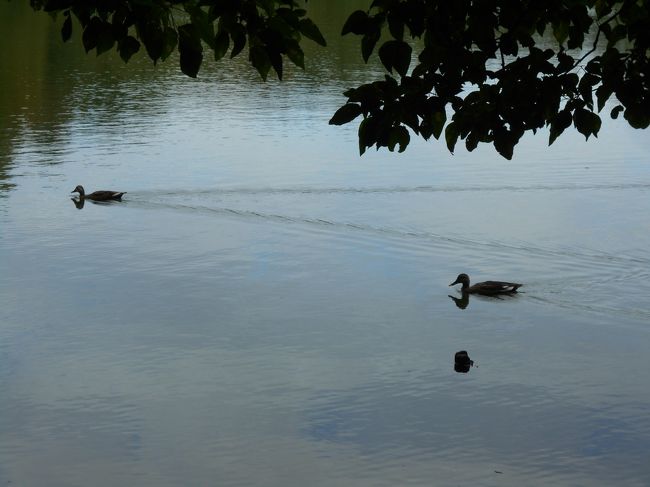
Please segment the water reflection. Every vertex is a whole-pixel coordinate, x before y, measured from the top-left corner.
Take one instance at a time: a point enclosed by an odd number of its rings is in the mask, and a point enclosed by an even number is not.
[[[0,161],[0,198],[6,197],[8,192],[15,187],[15,184],[9,181],[8,168],[9,170],[10,166]]]
[[[117,200],[97,201],[91,199],[85,198],[72,197],[71,200],[74,204],[76,208],[80,210],[83,209],[86,201],[90,201],[94,205],[104,206],[108,206],[117,204],[121,204],[122,202],[121,200]]]
[[[29,485],[256,485],[359,485],[425,485],[443,470],[449,472],[446,485],[483,485],[494,468],[507,473],[511,485],[592,485],[602,478],[637,486],[648,474],[650,388],[644,375],[629,373],[629,356],[636,357],[635,371],[650,367],[647,351],[650,185],[647,138],[622,130],[575,150],[560,140],[547,152],[546,141],[522,141],[520,160],[505,165],[492,150],[449,156],[444,146],[412,142],[407,155],[372,153],[356,158],[356,129],[327,126],[346,86],[364,82],[359,52],[337,43],[341,22],[326,36],[332,45],[307,72],[288,72],[286,83],[262,83],[240,63],[208,66],[198,81],[178,76],[175,60],[158,66],[84,54],[78,42],[59,49],[58,29],[47,42],[29,24],[3,15],[14,3],[0,2],[0,28],[14,22],[20,31],[4,52],[18,60],[1,63],[0,118],[0,190],[8,180],[21,186],[0,202],[0,390],[8,392],[0,403],[0,484]],[[459,266],[489,275],[518,275],[531,284],[529,298],[511,304],[481,296],[449,295],[455,306],[431,297],[431,282],[446,283]],[[119,211],[73,212],[63,197],[77,181],[117,188],[126,180],[134,194]],[[480,350],[480,369],[467,354],[450,367],[451,350]],[[341,2],[317,2],[313,8],[337,12]],[[612,294],[610,286],[636,282],[627,294]],[[30,38],[42,54],[30,56],[21,49]],[[20,56],[42,66],[20,70]],[[84,246],[77,245],[80,223],[84,224]],[[71,198],[76,208],[83,209],[86,200]]]
[[[452,299],[457,307],[460,309],[466,309],[469,303],[469,293],[467,292],[462,292],[462,294],[461,298],[460,298],[450,295],[447,296]]]
[[[465,310],[469,305],[470,297],[470,293],[465,291],[460,291],[461,297],[451,295],[447,295],[454,303],[459,309]],[[487,301],[499,300],[502,301],[506,299],[516,299],[518,295],[518,294],[494,295],[474,295],[472,299],[477,299]]]

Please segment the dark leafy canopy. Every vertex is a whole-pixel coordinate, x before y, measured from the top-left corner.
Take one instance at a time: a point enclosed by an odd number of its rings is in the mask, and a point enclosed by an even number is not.
[[[188,76],[196,77],[204,58],[204,45],[212,51],[215,60],[219,60],[230,51],[230,58],[236,57],[248,44],[249,61],[265,80],[272,67],[281,80],[283,72],[283,62],[285,58],[304,69],[304,56],[300,43],[303,36],[325,46],[325,40],[316,25],[307,16],[297,0],[30,0],[34,9],[63,14],[64,20],[61,35],[65,42],[72,36],[72,15],[79,21],[83,30],[82,41],[87,52],[95,49],[98,55],[115,47],[125,63],[143,46],[154,63],[166,59],[175,49],[179,50],[181,70]]]
[[[598,135],[601,124],[600,114],[609,98],[617,100],[610,117],[622,115],[633,128],[647,128],[650,123],[650,0],[544,0],[374,0],[367,11],[352,12],[341,32],[361,36],[361,54],[366,62],[375,50],[388,73],[384,79],[346,91],[347,103],[333,115],[330,124],[346,124],[360,116],[359,143],[361,153],[371,147],[405,150],[412,132],[427,139],[444,135],[447,146],[452,153],[460,138],[471,152],[480,142],[492,143],[500,154],[509,159],[522,134],[549,126],[549,145],[571,124],[587,138]],[[304,56],[300,43],[303,36],[325,46],[325,39],[296,0],[31,0],[33,8],[63,14],[62,38],[68,40],[72,32],[72,15],[81,23],[83,43],[87,51],[95,49],[98,54],[116,48],[125,62],[143,46],[152,61],[164,60],[178,48],[181,68],[186,75],[196,77],[208,47],[217,61],[229,52],[232,59],[248,45],[249,61],[265,80],[271,68],[281,80],[285,58],[304,69]],[[413,64],[413,48],[418,56]]]
[[[613,94],[617,102],[610,114],[614,119],[621,113],[633,128],[647,128],[650,123],[650,1],[566,0],[524,1],[506,0],[375,0],[368,11],[355,11],[342,28],[342,35],[350,33],[361,36],[361,53],[366,62],[386,32],[390,35],[378,48],[379,58],[389,73],[384,79],[346,91],[348,102],[330,119],[332,124],[347,123],[359,115],[363,117],[359,130],[360,153],[373,146],[404,149],[410,140],[407,128],[426,139],[443,135],[449,150],[453,151],[460,138],[471,152],[480,142],[491,143],[502,156],[510,160],[514,148],[524,133],[547,126],[550,130],[549,145],[571,124],[587,138],[597,135],[601,125],[599,114]],[[410,72],[411,45],[421,46],[415,64]]]

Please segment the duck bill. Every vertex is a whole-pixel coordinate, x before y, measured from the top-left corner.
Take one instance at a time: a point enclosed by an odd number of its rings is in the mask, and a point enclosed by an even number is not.
[[[455,281],[450,284],[449,285],[449,286],[453,286],[454,285],[459,284],[459,281],[457,280]]]

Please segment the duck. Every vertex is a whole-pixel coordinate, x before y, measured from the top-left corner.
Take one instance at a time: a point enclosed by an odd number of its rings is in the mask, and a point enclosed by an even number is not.
[[[71,193],[79,193],[79,199],[82,200],[86,199],[96,201],[100,201],[121,200],[122,196],[127,192],[120,192],[104,190],[100,190],[86,195],[83,186],[77,185]]]
[[[456,364],[465,366],[474,364],[474,361],[470,359],[470,358],[467,351],[463,350],[460,351],[455,353],[455,355],[454,360]]]
[[[463,293],[489,295],[510,294],[517,293],[517,289],[522,286],[522,284],[502,281],[487,281],[474,284],[470,286],[470,279],[468,275],[464,273],[462,273],[457,276],[456,280],[449,285],[450,286],[458,284],[462,284],[461,290]]]
[[[454,370],[459,373],[468,373],[471,367],[474,366],[474,361],[470,359],[469,355],[468,355],[467,351],[463,350],[456,353],[454,359]]]

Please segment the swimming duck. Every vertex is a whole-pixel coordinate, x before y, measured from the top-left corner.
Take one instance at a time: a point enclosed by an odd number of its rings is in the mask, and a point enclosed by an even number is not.
[[[463,350],[455,353],[454,364],[454,370],[459,373],[467,373],[474,364],[474,361],[470,359],[469,355],[468,355],[467,351]]]
[[[463,365],[472,365],[474,364],[473,360],[470,359],[467,351],[463,350],[455,353],[455,357],[454,359],[456,364]]]
[[[86,195],[83,186],[79,185],[71,192],[73,193],[78,192],[80,200],[88,199],[91,200],[98,201],[121,200],[123,194],[127,192],[121,192],[102,190],[91,193]]]
[[[498,281],[487,281],[478,283],[470,286],[470,279],[468,275],[464,273],[462,273],[457,276],[456,280],[449,285],[462,284],[461,291],[464,293],[488,295],[509,294],[517,293],[517,289],[523,284]]]

